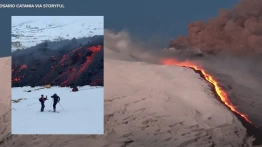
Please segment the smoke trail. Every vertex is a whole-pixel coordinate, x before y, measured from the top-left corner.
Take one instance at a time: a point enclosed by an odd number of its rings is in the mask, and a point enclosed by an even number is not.
[[[194,22],[188,25],[188,36],[186,37],[180,36],[175,40],[170,41],[169,47],[182,48],[186,48],[199,49],[204,52],[211,54],[216,54],[220,52],[229,53],[236,55],[262,54],[262,0],[242,0],[231,10],[221,9],[218,16],[212,19],[207,22],[200,21]]]

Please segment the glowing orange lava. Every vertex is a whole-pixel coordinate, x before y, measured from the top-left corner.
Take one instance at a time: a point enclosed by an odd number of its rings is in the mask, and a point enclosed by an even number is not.
[[[171,65],[182,66],[192,68],[201,72],[204,76],[207,81],[214,85],[215,89],[216,92],[223,103],[231,109],[231,111],[232,111],[238,114],[244,118],[245,120],[251,124],[253,123],[248,119],[248,117],[247,116],[239,112],[233,105],[228,98],[228,97],[225,91],[220,87],[219,86],[217,81],[203,69],[194,64],[190,62],[180,62],[174,59],[163,59],[165,60],[161,60],[161,64],[166,65]]]
[[[97,52],[101,50],[101,46],[100,45],[96,46],[93,46],[88,49],[91,50],[93,52]]]
[[[86,57],[86,60],[81,66],[78,70],[74,69],[70,71],[69,69],[67,72],[66,72],[60,75],[58,78],[62,77],[65,73],[71,72],[68,77],[65,81],[63,81],[61,85],[65,86],[72,81],[81,75],[86,68],[88,68],[89,65],[92,61],[96,54],[96,53],[100,51],[102,47],[103,46],[99,45],[97,46],[93,46],[85,48],[87,52],[88,50],[92,51],[92,54],[91,55]],[[75,52],[77,50],[82,49],[82,47],[80,48],[78,48],[72,51]],[[78,53],[78,56],[80,57],[83,55],[80,53]]]
[[[24,68],[28,68],[27,67],[25,64],[21,66],[19,70],[20,73],[22,71],[20,70],[26,69]]]
[[[17,82],[21,80],[20,79],[19,77],[17,78],[12,79],[13,82]]]

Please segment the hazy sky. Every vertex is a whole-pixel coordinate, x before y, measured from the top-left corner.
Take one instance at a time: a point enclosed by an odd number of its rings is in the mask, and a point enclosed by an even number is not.
[[[140,2],[117,0],[106,0],[103,5],[99,7],[90,9],[100,9],[100,13],[105,15],[105,28],[112,29],[118,31],[124,29],[128,29],[133,35],[141,37],[144,39],[149,38],[155,35],[158,39],[160,37],[164,40],[160,42],[162,45],[171,38],[174,38],[179,35],[187,35],[187,25],[191,22],[198,20],[208,20],[208,18],[216,16],[221,8],[231,8],[240,1],[238,0],[174,0],[141,0]]]
[[[123,0],[87,0],[88,6],[86,6],[86,10],[81,10],[90,16],[97,15],[104,16],[105,22],[104,26],[108,29],[119,31],[126,29],[131,33],[131,35],[134,39],[138,39],[142,42],[149,44],[154,43],[153,47],[154,46],[166,46],[170,39],[175,38],[179,35],[187,35],[187,25],[193,21],[202,20],[208,20],[209,18],[217,16],[218,13],[221,8],[226,8],[230,9],[241,0],[162,0],[164,1],[156,0],[135,0],[131,1]]]
[[[12,23],[12,25],[14,25],[29,21],[45,21],[43,22],[48,21],[47,23],[49,23],[53,22],[57,24],[62,23],[77,21],[83,21],[80,19],[84,19],[83,23],[90,22],[90,24],[94,22],[98,22],[102,24],[104,23],[103,20],[104,19],[103,16],[70,16],[37,16],[13,16],[11,17]],[[104,25],[100,25],[103,27],[104,27]],[[100,28],[102,27],[98,27]]]

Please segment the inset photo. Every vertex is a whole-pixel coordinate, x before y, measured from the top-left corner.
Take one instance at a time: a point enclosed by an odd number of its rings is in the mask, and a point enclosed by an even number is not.
[[[12,134],[93,134],[104,134],[104,36],[104,16],[12,16],[12,54],[11,52],[12,60],[12,120],[11,126]]]

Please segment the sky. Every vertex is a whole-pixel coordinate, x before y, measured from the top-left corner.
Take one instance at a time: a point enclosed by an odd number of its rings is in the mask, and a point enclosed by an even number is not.
[[[222,8],[226,8],[230,9],[240,1],[238,0],[221,0],[217,1],[203,0],[199,1],[193,0],[183,0],[178,1],[174,0],[166,0],[161,2],[158,0],[145,0],[137,2],[137,1],[110,0],[109,0],[107,0],[104,5],[100,5],[100,13],[105,15],[105,28],[117,31],[120,31],[124,29],[128,30],[131,35],[136,39],[143,39],[147,42],[151,40],[157,45],[161,46],[166,45],[170,39],[175,38],[179,35],[187,35],[187,25],[191,22],[199,20],[207,20],[218,15],[219,10]]]
[[[152,44],[153,47],[166,47],[170,39],[174,39],[179,35],[187,35],[187,25],[192,22],[198,20],[208,20],[209,18],[217,16],[220,8],[228,8],[230,9],[241,0],[218,0],[214,1],[208,0],[166,0],[162,1],[158,0],[134,0],[130,1],[116,0],[79,0],[72,3],[68,2],[64,2],[68,9],[49,9],[47,12],[46,9],[39,9],[32,14],[31,9],[1,9],[4,11],[0,13],[3,23],[1,25],[0,31],[3,36],[10,36],[1,39],[3,43],[1,47],[2,48],[0,56],[9,56],[11,52],[9,49],[11,43],[9,37],[11,37],[10,31],[5,28],[10,28],[11,24],[10,20],[10,16],[25,15],[23,16],[38,15],[51,15],[55,14],[60,15],[69,15],[76,16],[80,14],[88,16],[104,16],[105,28],[116,31],[127,30],[131,35],[132,39],[137,40],[145,44]],[[6,3],[9,3],[13,0],[1,0]],[[46,0],[45,3],[54,3],[50,0]],[[33,3],[33,0],[28,0],[29,3]]]

